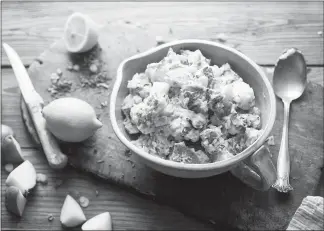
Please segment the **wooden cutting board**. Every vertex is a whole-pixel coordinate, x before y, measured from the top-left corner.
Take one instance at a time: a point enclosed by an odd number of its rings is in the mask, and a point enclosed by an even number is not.
[[[129,28],[128,32],[120,30],[118,26],[111,25],[100,35],[99,45],[86,54],[76,55],[67,53],[61,40],[56,42],[33,62],[29,69],[30,76],[36,89],[44,99],[46,104],[53,99],[47,89],[51,86],[50,76],[59,68],[63,71],[62,79],[72,81],[72,91],[64,96],[72,96],[85,100],[94,107],[99,119],[105,124],[94,136],[82,143],[61,145],[62,150],[69,155],[69,163],[77,168],[81,169],[103,178],[107,179],[107,183],[114,183],[154,200],[170,205],[186,214],[191,215],[214,224],[219,229],[231,227],[242,229],[285,229],[296,210],[305,196],[312,195],[319,181],[323,166],[323,87],[309,82],[303,96],[292,104],[289,137],[289,145],[291,157],[291,183],[295,190],[288,194],[282,194],[272,189],[266,192],[261,192],[253,190],[228,173],[205,179],[183,179],[167,176],[150,169],[141,163],[116,137],[111,126],[109,116],[109,99],[118,65],[124,59],[136,53],[150,48],[156,44],[153,37],[141,32],[135,28]],[[102,87],[93,88],[82,87],[80,79],[89,78],[89,65],[86,60],[89,56],[102,62],[101,70],[109,79],[105,82],[109,85],[109,89]],[[276,163],[280,140],[283,121],[283,104],[277,100],[277,117],[273,132],[276,144],[270,147],[274,163]],[[32,136],[34,130],[24,104],[22,100],[22,109],[25,123]],[[81,68],[78,72],[66,70],[68,63],[78,64]],[[108,102],[108,106],[101,106],[104,102]]]

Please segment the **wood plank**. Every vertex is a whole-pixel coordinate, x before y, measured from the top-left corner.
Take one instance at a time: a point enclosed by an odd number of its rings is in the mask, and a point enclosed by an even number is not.
[[[21,146],[25,148],[36,147],[29,134],[28,134],[21,117],[20,106],[20,92],[12,70],[11,68],[2,69],[1,75],[2,77],[1,81],[2,83],[2,123],[6,124],[12,127],[16,133],[17,139]],[[324,86],[323,80],[324,72],[324,67],[311,67],[308,75],[308,81],[310,81]],[[265,67],[264,70],[269,76],[269,79],[272,75],[273,71],[273,67]]]
[[[216,3],[207,2],[203,3],[183,3],[179,2],[155,3],[144,2],[130,3],[76,3],[68,2],[62,3],[47,3],[43,2],[33,3],[3,2],[2,39],[14,47],[22,57],[25,64],[29,64],[53,42],[62,36],[63,27],[66,19],[72,12],[79,11],[88,14],[97,22],[105,25],[108,31],[113,27],[119,27],[117,32],[122,42],[132,42],[141,50],[145,50],[151,47],[155,42],[155,36],[160,35],[167,39],[196,38],[211,40],[217,40],[221,32],[227,37],[226,44],[236,47],[260,64],[273,64],[284,49],[291,47],[297,47],[304,53],[308,64],[323,64],[323,37],[316,33],[323,30],[323,2],[253,2],[245,4],[220,2]],[[8,59],[3,54],[2,64],[8,65]],[[141,34],[146,40],[136,39],[136,34]]]
[[[88,219],[102,212],[110,211],[113,221],[114,230],[152,230],[156,229],[165,230],[212,230],[210,225],[204,224],[182,214],[168,207],[152,202],[109,184],[105,180],[98,179],[78,171],[71,167],[68,167],[62,171],[54,171],[48,167],[47,161],[41,152],[33,149],[23,149],[23,156],[34,164],[37,173],[47,174],[49,181],[47,185],[37,185],[29,199],[24,212],[23,218],[20,219],[8,213],[4,205],[5,178],[9,175],[2,168],[1,173],[1,196],[1,206],[2,228],[19,229],[28,230],[26,229],[41,230],[47,229],[54,230],[62,230],[59,219],[61,207],[65,198],[68,193],[74,197],[85,196],[90,200],[89,206],[82,209]],[[55,218],[52,222],[48,222],[48,214],[52,214]],[[62,186],[56,187],[59,181],[63,182]],[[96,189],[99,193],[96,197]]]

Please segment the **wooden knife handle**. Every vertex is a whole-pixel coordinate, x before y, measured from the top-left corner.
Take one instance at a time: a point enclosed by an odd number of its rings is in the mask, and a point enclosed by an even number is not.
[[[68,158],[66,155],[61,152],[59,145],[56,139],[50,132],[46,127],[46,122],[42,114],[42,109],[40,105],[34,106],[32,106],[28,105],[31,117],[32,117],[38,136],[43,148],[43,150],[45,154],[50,166],[54,169],[60,169],[64,168],[67,164]]]

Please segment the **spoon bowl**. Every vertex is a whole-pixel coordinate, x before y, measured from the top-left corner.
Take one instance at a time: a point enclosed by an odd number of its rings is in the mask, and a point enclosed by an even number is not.
[[[278,59],[276,67],[274,71],[273,83],[273,87],[276,95],[283,100],[291,101],[296,99],[300,97],[303,93],[307,83],[306,78],[307,69],[306,68],[306,63],[304,57],[301,52],[294,48],[291,48],[282,54]]]
[[[273,88],[275,93],[282,101],[284,105],[284,120],[282,137],[277,163],[277,179],[273,187],[277,189],[280,192],[287,192],[294,189],[289,185],[290,162],[290,158],[288,148],[288,137],[289,115],[290,105],[292,101],[300,97],[303,93],[305,89],[307,81],[307,76],[306,63],[304,57],[300,51],[295,48],[290,48],[283,53],[279,58],[276,65],[274,72],[273,81]]]

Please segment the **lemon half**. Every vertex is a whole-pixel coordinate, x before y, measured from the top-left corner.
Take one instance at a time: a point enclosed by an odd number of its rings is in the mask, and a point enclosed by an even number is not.
[[[98,41],[99,27],[89,16],[78,12],[76,12],[69,16],[66,22],[64,30],[64,40],[66,48],[69,52],[76,53],[80,53],[88,51],[96,45]]]

